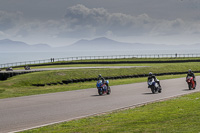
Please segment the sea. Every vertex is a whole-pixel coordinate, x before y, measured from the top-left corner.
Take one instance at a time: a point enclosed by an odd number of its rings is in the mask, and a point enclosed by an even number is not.
[[[96,50],[98,51],[86,50],[82,51],[78,50],[69,51],[55,52],[0,52],[0,64],[12,63],[17,62],[31,61],[40,60],[44,60],[54,58],[64,58],[71,57],[90,56],[103,56],[122,55],[137,55],[156,54],[200,54],[200,53],[199,49],[192,49],[194,50],[188,49],[166,49],[160,50],[148,49],[142,50],[142,49],[140,50]]]

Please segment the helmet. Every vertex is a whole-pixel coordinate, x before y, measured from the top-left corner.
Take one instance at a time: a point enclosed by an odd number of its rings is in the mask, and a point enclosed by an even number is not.
[[[190,68],[188,71],[188,73],[191,73],[192,72]]]
[[[102,77],[100,73],[98,77]]]
[[[152,76],[152,72],[149,72],[149,76]]]

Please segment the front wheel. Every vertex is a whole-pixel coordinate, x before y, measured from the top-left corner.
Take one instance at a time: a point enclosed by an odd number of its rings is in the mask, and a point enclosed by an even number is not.
[[[188,84],[189,90],[193,89],[192,88],[192,84]]]
[[[155,87],[151,87],[151,90],[154,95],[155,92]]]
[[[103,93],[103,90],[102,89],[98,89],[99,96],[100,95],[104,94]]]

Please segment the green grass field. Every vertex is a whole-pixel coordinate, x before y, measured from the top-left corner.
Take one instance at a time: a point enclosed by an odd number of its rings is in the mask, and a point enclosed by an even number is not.
[[[92,85],[86,86],[81,83],[76,84],[60,85],[50,86],[40,87],[36,87],[31,84],[44,84],[51,83],[62,82],[62,80],[78,79],[89,78],[95,78],[100,74],[105,77],[114,76],[132,75],[143,74],[148,74],[150,71],[154,73],[175,72],[187,72],[189,68],[190,69],[194,71],[196,71],[200,70],[200,63],[196,62],[191,62],[193,63],[166,63],[146,64],[119,64],[125,66],[127,65],[144,66],[148,66],[150,67],[135,68],[103,69],[86,69],[68,70],[64,70],[46,71],[31,73],[20,75],[12,77],[5,81],[0,81],[0,98],[14,97],[21,96],[40,94],[56,92],[66,91],[70,90],[92,88],[95,87],[96,82],[92,82]],[[120,83],[122,84],[126,84],[124,80],[120,80],[118,81],[124,81]],[[118,64],[114,65],[113,63],[112,66],[113,66],[120,65]],[[111,86],[113,81],[111,81],[110,80]]]
[[[63,132],[78,133],[76,132],[84,133],[103,132],[107,133],[126,132],[130,133],[134,132],[145,133],[149,132],[156,133],[193,132],[200,132],[200,115],[199,111],[200,107],[200,93],[192,94],[176,98],[166,101],[150,104],[135,108],[124,110],[120,110],[109,113],[102,115],[94,116],[82,119],[70,121],[27,131],[25,133],[39,132],[44,133],[42,132],[52,133]],[[47,71],[31,73],[26,74],[12,77],[5,81],[0,81],[0,98],[16,97],[23,96],[41,94],[65,91],[70,91],[79,89],[96,88],[96,81],[80,83],[75,83],[64,85],[55,85],[51,86],[39,87],[32,86],[32,84],[44,84],[52,82],[60,82],[63,80],[87,78],[92,78],[96,77],[101,73],[103,77],[112,76],[134,75],[139,74],[148,74],[150,71],[154,73],[177,72],[187,72],[189,68],[195,71],[200,71],[200,63],[196,62],[190,62],[188,63],[150,63],[146,64],[142,63],[138,64],[101,64],[85,65],[81,64],[73,65],[61,65],[36,67],[34,68],[57,67],[73,67],[100,66],[148,66],[150,67],[136,68],[104,69],[89,69],[67,70],[63,70]],[[126,79],[110,80],[110,86],[124,84],[128,84],[142,82],[146,82],[147,78],[132,78]],[[183,74],[184,75],[174,75],[158,76],[158,79],[162,80],[167,79],[184,77],[187,75]],[[157,59],[160,60],[170,60],[168,59]],[[176,59],[169,59],[174,60]]]

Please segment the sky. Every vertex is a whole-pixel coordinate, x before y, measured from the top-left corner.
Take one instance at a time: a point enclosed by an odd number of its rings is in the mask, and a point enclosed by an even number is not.
[[[0,0],[0,39],[8,39],[25,42],[29,44],[48,44],[54,47],[69,45],[81,39],[86,39],[90,40],[99,37],[106,37],[117,41],[133,43],[143,43],[166,44],[172,45],[187,44],[193,44],[200,43],[200,0]]]

